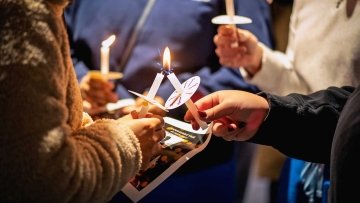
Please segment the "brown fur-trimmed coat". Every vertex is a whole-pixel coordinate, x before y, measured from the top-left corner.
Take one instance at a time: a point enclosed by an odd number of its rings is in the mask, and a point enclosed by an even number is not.
[[[81,97],[71,60],[66,32],[62,19],[62,13],[67,1],[61,0],[0,0],[0,202],[97,202],[106,202],[139,170],[141,163],[141,154],[139,142],[131,130],[116,120],[101,120],[94,122],[88,117],[83,118]]]

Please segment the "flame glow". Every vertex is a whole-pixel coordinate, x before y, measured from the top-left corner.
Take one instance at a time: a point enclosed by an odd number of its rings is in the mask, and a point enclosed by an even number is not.
[[[166,47],[164,51],[163,58],[163,68],[167,70],[170,70],[171,64],[171,62],[170,51],[168,47]]]

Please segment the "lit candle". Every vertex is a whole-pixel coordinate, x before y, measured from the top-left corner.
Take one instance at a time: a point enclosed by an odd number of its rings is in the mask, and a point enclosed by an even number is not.
[[[171,62],[170,64],[171,59],[170,55],[170,51],[168,47],[165,48],[163,59],[163,68],[168,71],[166,71],[167,77],[170,81],[173,86],[180,96],[183,92],[183,89],[181,84],[179,80],[178,80],[176,76],[171,69]],[[206,129],[208,127],[207,123],[201,120],[200,120],[197,107],[195,105],[191,99],[190,99],[185,102],[185,104],[191,113],[196,121],[202,129]]]
[[[163,62],[163,68],[168,71],[166,71],[167,73],[167,77],[170,81],[174,87],[176,91],[180,94],[183,92],[181,84],[179,80],[178,80],[176,76],[171,69],[171,60],[170,51],[168,47],[166,47],[164,51]]]
[[[115,35],[111,35],[110,37],[102,42],[101,51],[101,64],[100,69],[101,67],[101,73],[104,75],[108,75],[109,73],[109,64],[110,48],[109,48],[115,40]]]
[[[154,99],[159,88],[164,77],[164,76],[161,71],[161,73],[157,73],[157,74],[153,82],[147,95],[147,96],[150,100]],[[139,114],[139,118],[143,118],[147,114],[149,107],[149,105],[147,101],[144,101],[142,104]],[[163,65],[164,67],[164,64]]]

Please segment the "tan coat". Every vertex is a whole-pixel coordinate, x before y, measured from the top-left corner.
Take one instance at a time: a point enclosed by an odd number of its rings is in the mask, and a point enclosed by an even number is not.
[[[112,120],[101,120],[94,122],[89,118],[83,118],[81,97],[71,60],[66,32],[62,19],[62,12],[66,1],[56,0],[0,0],[0,202],[77,202],[106,202],[138,171],[141,165],[141,154],[139,142],[131,130],[118,121]]]

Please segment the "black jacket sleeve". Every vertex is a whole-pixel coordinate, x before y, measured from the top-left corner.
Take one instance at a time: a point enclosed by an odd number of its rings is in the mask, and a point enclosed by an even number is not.
[[[286,96],[278,96],[266,93],[262,94],[267,97],[271,107],[270,112],[266,120],[260,128],[255,136],[249,141],[260,144],[272,146],[288,156],[313,162],[330,163],[330,155],[332,142],[336,126],[341,112],[350,94],[354,91],[354,87],[344,87],[340,88],[334,87],[329,87],[328,89],[316,92],[308,95],[294,94],[290,94]]]

